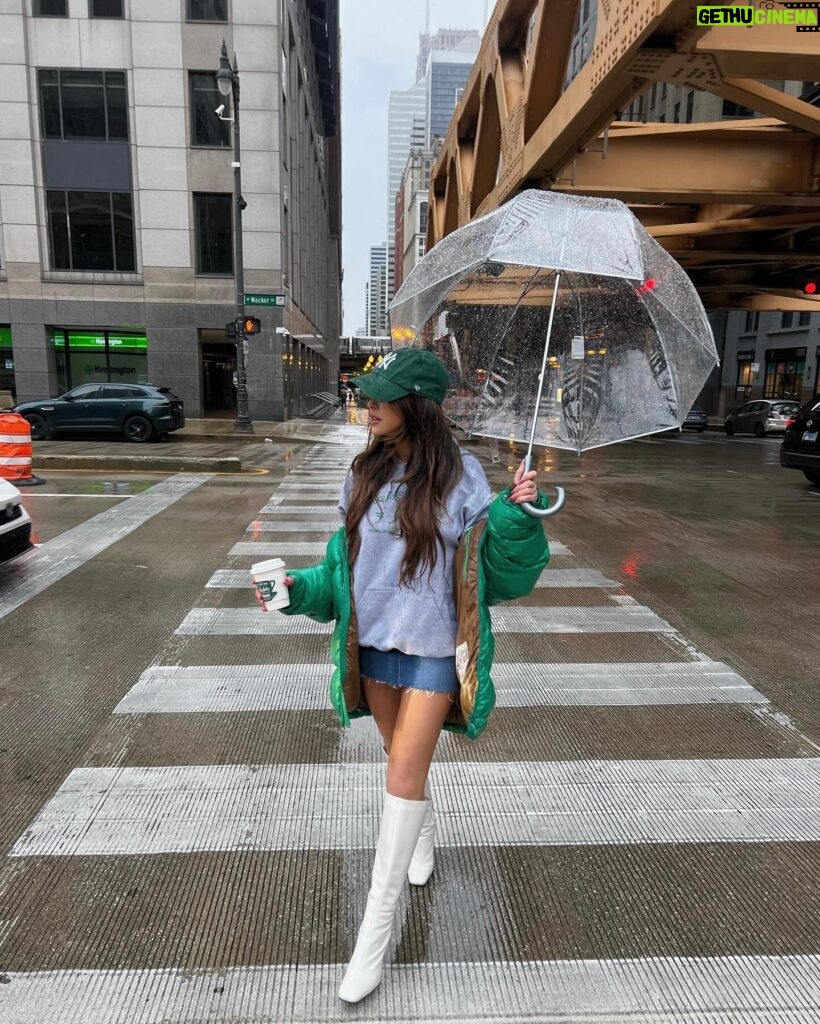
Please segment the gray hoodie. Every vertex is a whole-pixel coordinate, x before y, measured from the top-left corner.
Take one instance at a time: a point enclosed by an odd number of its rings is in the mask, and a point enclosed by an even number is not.
[[[453,570],[457,548],[466,530],[476,522],[486,517],[492,494],[482,466],[474,455],[461,450],[464,471],[461,479],[446,497],[446,510],[439,523],[444,542],[444,549],[439,545],[437,562],[431,574],[427,572],[410,587],[399,585],[400,571],[405,551],[405,540],[398,535],[395,521],[396,509],[406,486],[390,482],[382,488],[359,526],[361,545],[352,576],[360,645],[386,651],[394,649],[421,657],[447,657],[455,654],[456,616],[453,589]],[[351,470],[344,483],[339,503],[339,513],[344,520],[353,480]],[[392,479],[400,479],[406,467],[400,463]]]

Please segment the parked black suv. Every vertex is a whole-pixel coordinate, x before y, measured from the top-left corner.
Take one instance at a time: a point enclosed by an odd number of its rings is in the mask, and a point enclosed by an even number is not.
[[[95,383],[82,385],[68,392],[59,398],[19,404],[12,409],[23,416],[30,424],[32,440],[47,440],[61,433],[117,432],[124,435],[129,441],[140,443],[161,438],[185,425],[183,402],[167,388],[146,384]]]
[[[820,485],[820,394],[801,408],[787,423],[785,438],[780,448],[779,457],[781,466],[802,470],[807,479],[813,484]]]

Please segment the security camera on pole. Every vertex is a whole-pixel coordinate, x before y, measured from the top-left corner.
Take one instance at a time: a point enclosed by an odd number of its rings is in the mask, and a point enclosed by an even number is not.
[[[248,406],[247,375],[245,361],[245,307],[242,232],[242,213],[247,205],[241,194],[240,127],[240,88],[236,54],[233,59],[233,68],[228,58],[226,43],[223,39],[216,78],[220,94],[226,98],[233,96],[233,117],[224,117],[224,104],[215,111],[220,119],[233,121],[234,157],[232,164],[234,171],[234,203],[235,207],[234,230],[234,265],[236,294],[235,339],[237,354],[237,410],[234,431],[253,434],[253,426],[249,417]]]

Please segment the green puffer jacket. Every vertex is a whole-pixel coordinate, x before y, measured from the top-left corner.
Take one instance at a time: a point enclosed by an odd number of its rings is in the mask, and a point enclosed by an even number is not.
[[[466,531],[458,548],[454,568],[454,592],[457,614],[456,662],[459,669],[460,691],[443,728],[475,738],[482,733],[495,703],[495,692],[490,673],[495,647],[489,610],[491,605],[525,596],[532,590],[550,556],[541,520],[527,515],[518,505],[509,501],[509,490],[505,490],[491,504],[487,517]],[[346,533],[343,527],[329,540],[324,560],[318,566],[288,571],[295,581],[290,589],[290,606],[279,611],[287,615],[302,614],[322,623],[337,620],[331,641],[331,658],[334,668],[329,687],[329,696],[343,726],[349,726],[351,718],[370,714],[361,682],[358,651],[358,628],[352,594]],[[546,495],[539,494],[539,507],[546,507]]]

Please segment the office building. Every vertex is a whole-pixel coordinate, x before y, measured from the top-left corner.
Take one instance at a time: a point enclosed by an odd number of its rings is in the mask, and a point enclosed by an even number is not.
[[[469,38],[461,41],[458,49],[452,51],[440,50],[431,50],[428,57],[426,81],[427,85],[427,106],[426,145],[431,146],[436,138],[442,138],[446,135],[453,112],[460,99],[471,73],[479,47],[479,40]]]
[[[244,3],[239,0],[190,0],[170,5],[153,0],[22,0],[4,5],[0,129],[0,385],[20,401],[57,394],[80,385],[148,381],[171,388],[184,400],[188,416],[233,414],[235,347],[225,341],[225,327],[235,316],[232,124],[214,113],[223,101],[215,77],[223,37],[237,58],[241,84],[244,291],[267,304],[247,308],[261,318],[263,331],[246,342],[250,417],[279,420],[305,411],[312,391],[335,388],[340,317],[340,168],[338,0]]]
[[[386,243],[370,248],[370,268],[369,281],[367,287],[367,313],[366,332],[368,336],[383,335],[389,333],[387,328],[388,284],[388,272],[387,268],[388,250]]]

